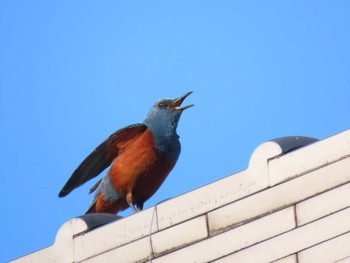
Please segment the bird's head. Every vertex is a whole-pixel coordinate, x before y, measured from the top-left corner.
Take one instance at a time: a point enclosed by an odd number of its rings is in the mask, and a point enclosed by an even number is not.
[[[176,131],[177,125],[180,118],[182,112],[186,109],[193,106],[193,104],[184,105],[184,106],[181,105],[185,98],[193,92],[191,91],[178,98],[172,99],[163,99],[159,100],[152,106],[143,122],[145,124],[154,132],[158,131],[168,133],[166,132]]]

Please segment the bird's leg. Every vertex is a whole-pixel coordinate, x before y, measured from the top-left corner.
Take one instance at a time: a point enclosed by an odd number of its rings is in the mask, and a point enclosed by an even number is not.
[[[145,204],[141,203],[138,203],[137,206],[138,211],[144,210],[143,209],[143,205]]]
[[[132,198],[132,194],[130,191],[128,194],[127,192],[126,198],[127,204],[131,207],[134,212],[135,213],[137,213],[138,212],[134,206],[133,203]]]
[[[135,213],[137,213],[138,212],[132,203],[128,203],[128,204],[132,209],[134,212]]]

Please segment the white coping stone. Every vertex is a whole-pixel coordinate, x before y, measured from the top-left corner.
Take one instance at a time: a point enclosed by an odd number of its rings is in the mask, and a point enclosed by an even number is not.
[[[112,223],[96,229],[74,238],[74,255],[76,261],[80,261],[102,253],[104,251],[110,250],[149,235],[150,231],[153,233],[158,231],[156,214],[154,211],[155,207],[152,207]],[[151,221],[152,223],[152,229],[151,226]]]
[[[205,213],[216,208],[239,199],[245,196],[249,195],[267,187],[268,185],[267,177],[265,177],[260,174],[250,175],[246,170],[230,176],[208,185],[182,195],[157,205],[158,225],[160,230]]]
[[[297,204],[296,206],[297,222],[299,226],[310,222],[322,217],[350,206],[350,183],[346,184],[321,194]]]
[[[299,263],[321,263],[336,262],[350,256],[350,233],[342,235],[325,242],[306,250],[299,252]]]
[[[258,216],[284,207],[289,206],[322,192],[326,191],[344,183],[350,181],[350,157],[337,162],[294,179],[288,181],[247,197],[237,202],[232,203],[208,213],[208,220],[210,233],[214,233],[228,227]]]
[[[270,262],[305,249],[332,238],[350,231],[350,208],[348,208],[313,222],[297,228],[278,236],[232,254],[220,259],[220,262]]]
[[[182,247],[202,239],[208,237],[208,232],[206,216],[204,215],[166,229],[162,231],[156,233],[151,236],[152,242],[153,252],[157,255],[172,250]]]
[[[287,231],[295,227],[295,216],[293,207],[290,207],[238,227],[209,238],[202,241],[165,255],[154,260],[153,263],[180,262],[207,262],[221,257],[267,239]],[[233,262],[249,262],[247,261],[230,261]]]
[[[348,130],[318,142],[306,146],[292,152],[273,159],[269,161],[269,174],[270,186],[272,186],[316,169],[318,168],[334,162],[340,159],[350,156],[350,130]]]

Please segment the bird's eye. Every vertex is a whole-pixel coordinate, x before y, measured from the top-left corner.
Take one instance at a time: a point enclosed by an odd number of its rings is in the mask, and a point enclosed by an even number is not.
[[[165,108],[166,107],[166,103],[163,101],[162,101],[158,103],[158,107],[161,108]]]

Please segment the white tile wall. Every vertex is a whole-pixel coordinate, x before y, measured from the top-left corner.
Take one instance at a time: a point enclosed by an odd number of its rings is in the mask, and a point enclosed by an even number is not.
[[[307,198],[327,190],[345,182],[350,181],[350,158],[347,158],[327,166],[322,169],[316,170],[310,173],[278,185],[223,207],[208,213],[209,228],[211,233],[214,233],[230,226],[258,216],[280,208],[288,206]]]
[[[292,254],[292,255],[285,257],[275,261],[272,262],[274,263],[298,263],[298,259],[296,254]]]
[[[190,220],[154,234],[151,236],[153,249],[154,253],[158,255],[167,251],[176,249],[176,248],[185,246],[207,237],[208,237],[207,222],[206,215],[204,215],[191,220]]]
[[[250,176],[244,171],[231,176],[230,176],[208,185],[170,200],[157,205],[158,221],[159,229],[163,229],[196,216],[200,215],[218,207],[226,204],[267,187],[268,183],[266,177],[260,177],[257,175],[254,177]]]
[[[344,185],[331,190],[312,198],[302,202],[296,205],[297,217],[297,224],[302,225],[308,223],[321,217],[327,215],[345,208],[350,206],[350,182]]]
[[[152,219],[154,208],[150,208],[128,217],[96,229],[78,237],[74,238],[74,252],[76,261],[80,261],[93,256],[133,241],[149,235],[150,232]],[[156,216],[153,221],[152,232],[156,232],[157,230]]]
[[[260,243],[251,247],[230,255],[220,260],[220,262],[270,262],[282,258],[286,256],[308,248],[333,237],[339,235],[346,233],[350,231],[350,208],[348,208],[314,222],[295,229],[286,233]]]
[[[303,251],[299,252],[299,263],[321,263],[336,262],[347,257],[350,257],[350,232],[347,233],[320,244]]]
[[[256,243],[287,231],[295,227],[295,216],[293,207],[291,207],[259,219],[231,230],[207,239],[203,241],[158,258],[153,261],[155,263],[162,262],[207,262],[218,258],[252,245]],[[230,261],[233,262],[245,262],[243,261]]]
[[[83,261],[85,263],[107,263],[112,262],[110,263],[117,262],[141,262],[149,259],[152,252],[150,244],[149,238],[145,237],[134,242],[128,244],[106,252],[96,256]]]
[[[350,129],[341,133],[318,142],[304,147],[290,153],[269,161],[269,166],[270,186],[274,185],[286,180],[300,175],[331,163],[350,155]]]

